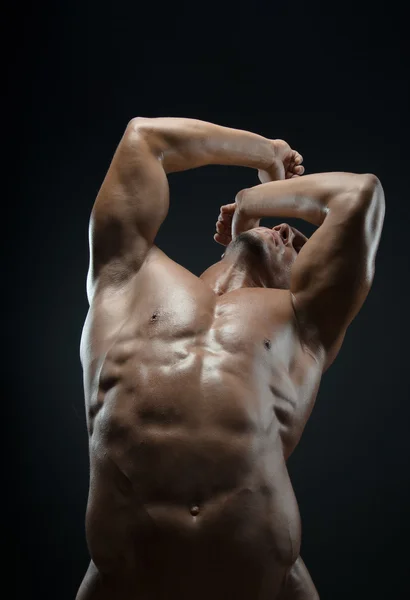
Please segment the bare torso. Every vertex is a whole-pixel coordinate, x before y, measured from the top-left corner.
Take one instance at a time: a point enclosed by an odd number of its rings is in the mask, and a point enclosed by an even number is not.
[[[300,553],[300,516],[285,461],[298,443],[316,397],[323,368],[301,345],[288,290],[246,288],[218,296],[199,278],[177,264],[154,246],[139,273],[120,291],[95,296],[83,330],[82,353],[90,444],[90,490],[87,514],[87,537],[92,563],[77,598],[83,600],[220,599],[276,599],[288,572]]]

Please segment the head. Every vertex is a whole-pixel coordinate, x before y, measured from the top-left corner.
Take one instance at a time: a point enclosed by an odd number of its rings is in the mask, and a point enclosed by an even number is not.
[[[201,277],[219,293],[223,293],[239,287],[262,287],[282,289],[289,289],[292,266],[300,250],[308,239],[301,232],[285,223],[272,228],[258,227],[239,234],[226,248],[221,260],[203,273]]]

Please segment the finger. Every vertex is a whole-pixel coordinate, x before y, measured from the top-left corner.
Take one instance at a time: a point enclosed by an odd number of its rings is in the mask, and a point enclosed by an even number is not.
[[[218,221],[221,222],[228,224],[232,222],[233,215],[225,213],[224,214],[220,214],[218,217]]]
[[[228,246],[231,241],[231,236],[222,235],[217,233],[218,234],[214,234],[214,240],[218,243],[224,246]]]
[[[293,166],[287,171],[286,175],[286,179],[292,178],[295,176],[302,176],[305,171],[305,167],[301,165],[297,165],[299,166]]]
[[[218,221],[216,224],[216,229],[218,233],[223,234],[227,232],[227,228],[225,224]]]
[[[229,234],[221,234],[217,233],[213,236],[217,238],[217,240],[221,242],[222,243],[228,244],[232,240],[232,236]]]
[[[308,241],[309,238],[299,230],[295,227],[292,226],[291,228],[293,232],[294,232],[296,237],[300,239],[304,242]]]
[[[295,151],[294,162],[296,165],[300,165],[303,161],[303,157],[300,153],[296,152]]]
[[[236,203],[229,203],[231,204],[224,205],[220,207],[220,210],[222,214],[226,213],[233,214],[235,210],[236,206]]]

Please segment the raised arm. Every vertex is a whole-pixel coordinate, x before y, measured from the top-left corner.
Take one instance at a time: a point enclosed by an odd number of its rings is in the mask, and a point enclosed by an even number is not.
[[[347,328],[360,309],[370,289],[374,277],[376,253],[380,239],[385,209],[384,194],[379,180],[373,175],[360,175],[345,173],[325,173],[260,185],[241,192],[237,197],[238,213],[242,213],[243,219],[269,217],[291,217],[303,219],[319,227],[300,251],[293,266],[291,276],[291,297],[304,341],[322,361],[325,369],[329,366],[338,352]]]
[[[130,122],[114,156],[93,208],[90,223],[90,266],[87,283],[88,296],[91,301],[97,287],[120,284],[140,268],[154,242],[157,233],[169,210],[169,191],[166,173],[190,169],[209,164],[237,165],[259,169],[268,169],[275,162],[275,151],[273,142],[254,133],[229,128],[198,120],[178,118],[144,118],[138,117]]]

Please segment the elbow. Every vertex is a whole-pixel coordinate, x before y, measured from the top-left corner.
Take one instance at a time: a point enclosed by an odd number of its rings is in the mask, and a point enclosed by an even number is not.
[[[358,175],[352,175],[352,186],[343,193],[345,207],[346,211],[353,217],[356,215],[359,218],[370,213],[377,216],[379,219],[383,220],[385,209],[385,202],[383,189],[379,179],[374,174],[362,174]]]
[[[383,189],[380,181],[376,175],[368,173],[361,175],[359,175],[360,179],[360,187],[363,193],[369,195],[373,195],[379,191]]]
[[[373,240],[379,240],[384,221],[385,211],[385,198],[383,188],[379,179],[373,174],[360,175],[360,182],[355,195],[355,199],[352,204],[353,208],[352,215],[357,217],[359,222],[364,224],[366,233],[369,239]]]
[[[126,129],[126,136],[130,139],[143,139],[147,140],[152,129],[152,119],[143,117],[133,117],[129,122]]]
[[[150,118],[142,117],[134,117],[129,121],[126,130],[132,132],[137,132],[141,130],[142,129],[146,128],[147,124],[152,120]]]
[[[356,195],[356,204],[360,207],[368,208],[377,205],[384,208],[384,203],[385,201],[383,188],[380,181],[376,175],[372,174],[364,174],[358,176],[359,178]]]
[[[161,138],[157,129],[154,124],[155,120],[151,118],[141,117],[135,117],[130,120],[127,126],[124,139],[134,147],[139,148],[143,147],[154,153],[157,158],[160,158],[162,154],[162,147]]]

